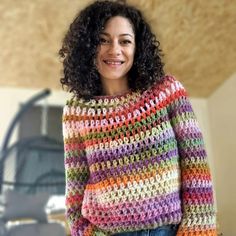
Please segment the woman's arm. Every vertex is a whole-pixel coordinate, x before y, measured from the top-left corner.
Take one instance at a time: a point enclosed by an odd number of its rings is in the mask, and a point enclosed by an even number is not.
[[[170,76],[166,81],[168,98],[168,111],[177,141],[180,159],[181,179],[181,191],[183,217],[178,231],[177,236],[194,236],[202,235],[211,236],[216,235],[216,218],[213,200],[213,193],[212,182],[202,135],[195,115],[184,88],[181,83]]]
[[[66,185],[66,216],[71,232],[71,236],[80,236],[84,235],[88,236],[93,235],[106,235],[101,231],[99,230],[86,219],[82,215],[81,211],[84,193],[85,188],[89,177],[89,169],[82,140],[79,134],[78,126],[78,122],[75,107],[69,105],[65,105],[63,112],[63,129],[64,145],[65,157],[64,161],[65,165]]]

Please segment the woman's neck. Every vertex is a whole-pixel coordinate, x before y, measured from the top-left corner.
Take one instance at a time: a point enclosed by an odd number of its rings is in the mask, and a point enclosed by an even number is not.
[[[128,80],[126,79],[122,79],[124,80],[100,80],[102,81],[103,95],[112,95],[110,96],[119,95],[125,93],[129,91]]]

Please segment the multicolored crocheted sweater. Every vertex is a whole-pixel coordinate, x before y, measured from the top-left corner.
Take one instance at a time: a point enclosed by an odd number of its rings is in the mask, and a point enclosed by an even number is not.
[[[216,235],[215,214],[213,199],[212,183],[202,136],[193,111],[185,90],[181,83],[171,76],[165,76],[162,83],[156,84],[144,92],[131,92],[118,96],[106,96],[96,97],[87,101],[83,99],[71,99],[64,108],[63,121],[63,131],[65,148],[66,194],[67,217],[73,236],[82,235],[109,235],[120,232],[148,229],[169,224],[179,224],[178,236]]]

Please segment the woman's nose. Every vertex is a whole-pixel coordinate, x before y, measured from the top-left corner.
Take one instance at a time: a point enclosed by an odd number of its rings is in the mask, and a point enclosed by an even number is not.
[[[121,53],[121,48],[119,44],[120,43],[114,42],[110,44],[109,50],[109,54],[114,55],[120,55]]]

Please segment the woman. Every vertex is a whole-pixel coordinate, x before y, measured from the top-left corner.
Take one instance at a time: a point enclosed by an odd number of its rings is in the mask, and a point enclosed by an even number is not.
[[[139,10],[123,3],[111,1],[96,1],[80,12],[71,25],[63,43],[60,54],[64,59],[64,76],[61,80],[62,84],[67,86],[74,96],[67,104],[64,109],[63,120],[63,130],[65,147],[66,197],[67,217],[72,235],[151,235],[156,236],[189,235],[216,235],[212,185],[201,132],[183,86],[172,76],[164,74],[163,66],[159,44]]]

